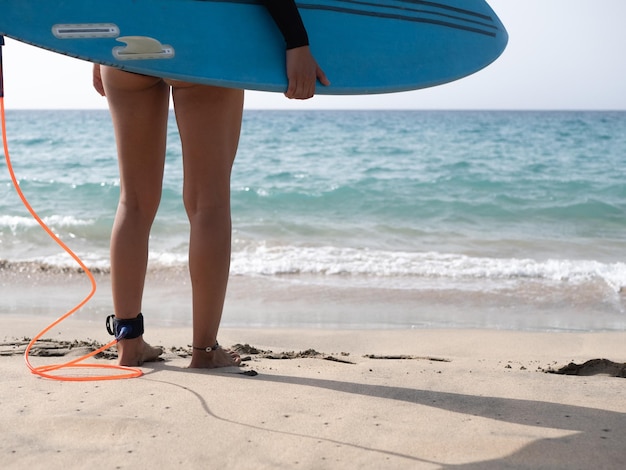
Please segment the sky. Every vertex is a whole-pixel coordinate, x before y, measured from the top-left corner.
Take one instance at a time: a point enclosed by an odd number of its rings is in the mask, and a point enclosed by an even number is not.
[[[458,81],[429,89],[393,94],[362,96],[319,96],[307,101],[291,101],[276,93],[246,92],[246,109],[491,109],[626,110],[626,0],[488,0],[490,4],[505,25],[510,37],[507,49],[497,61],[482,71]],[[4,48],[5,105],[7,109],[106,109],[106,100],[95,93],[91,85],[91,65],[86,62],[42,50],[8,39]]]

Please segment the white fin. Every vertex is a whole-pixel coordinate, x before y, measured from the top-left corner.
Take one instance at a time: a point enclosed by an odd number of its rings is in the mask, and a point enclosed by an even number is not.
[[[159,59],[174,57],[174,50],[171,46],[162,44],[157,40],[153,38],[144,36],[125,36],[117,38],[117,40],[126,44],[126,46],[119,46],[114,48],[112,52],[117,59],[124,60]]]

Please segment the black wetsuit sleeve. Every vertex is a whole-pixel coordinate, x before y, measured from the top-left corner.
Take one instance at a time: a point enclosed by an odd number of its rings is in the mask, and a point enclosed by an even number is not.
[[[304,25],[294,0],[262,0],[264,4],[280,30],[286,42],[286,50],[309,45],[308,36]]]

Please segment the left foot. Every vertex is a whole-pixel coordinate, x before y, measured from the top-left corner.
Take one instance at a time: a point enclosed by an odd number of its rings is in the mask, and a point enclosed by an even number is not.
[[[154,347],[144,341],[142,337],[131,339],[123,339],[117,343],[118,359],[119,366],[140,366],[145,362],[155,362],[163,352],[163,349],[159,347]]]

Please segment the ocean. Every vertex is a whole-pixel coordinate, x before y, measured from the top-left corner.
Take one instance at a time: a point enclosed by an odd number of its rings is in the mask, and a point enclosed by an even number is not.
[[[280,111],[246,110],[239,150],[232,177],[233,247],[231,273],[233,278],[328,292],[351,291],[384,306],[384,299],[411,298],[411,308],[395,308],[381,315],[352,312],[348,322],[337,311],[317,323],[354,327],[477,327],[558,330],[622,330],[626,325],[626,112],[432,111]],[[39,215],[90,267],[108,269],[108,243],[119,191],[114,138],[107,110],[52,111],[7,110],[7,130],[10,153],[21,188]],[[0,165],[0,269],[49,269],[73,266],[73,261],[54,244],[20,204],[3,161]],[[188,225],[182,205],[181,145],[171,116],[162,202],[151,235],[150,264],[152,271],[186,265]],[[289,326],[298,321],[285,316],[271,325]]]

